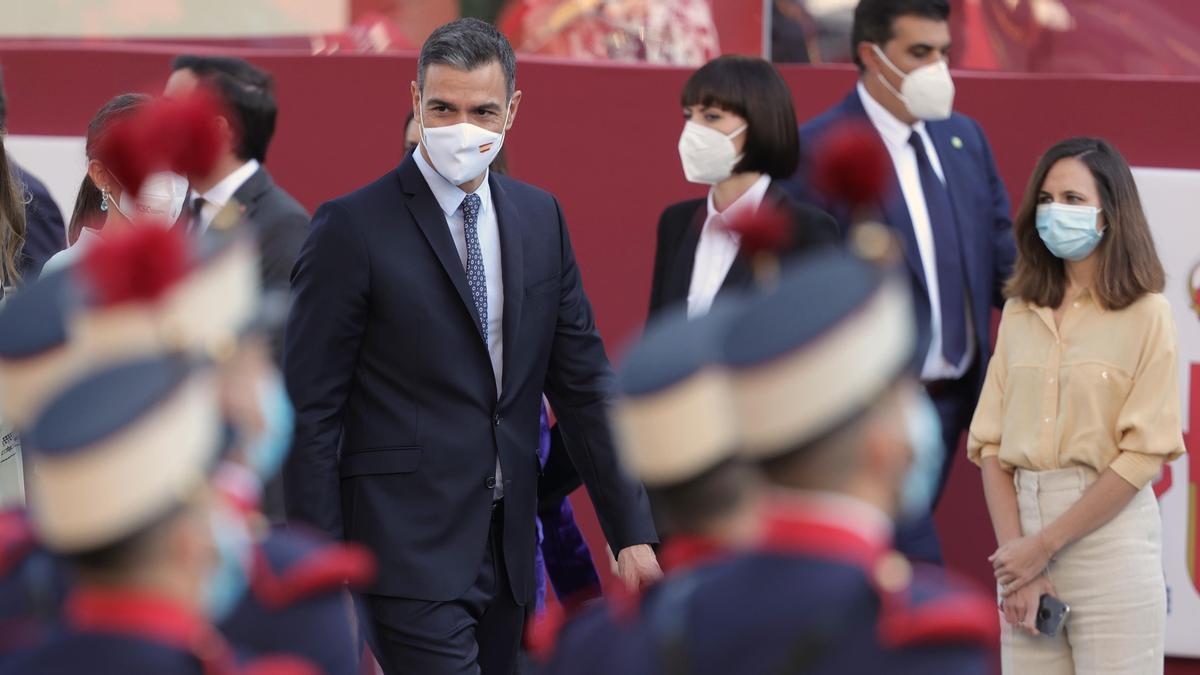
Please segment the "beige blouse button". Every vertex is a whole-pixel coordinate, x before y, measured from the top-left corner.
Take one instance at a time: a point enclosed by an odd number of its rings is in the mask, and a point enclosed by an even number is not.
[[[1080,305],[1080,303],[1076,301],[1075,303],[1074,301],[1072,306],[1077,309]]]
[[[1055,380],[1055,378],[1054,377],[1050,377],[1048,380],[1049,385],[1050,384],[1054,384]]]
[[[1103,371],[1101,374],[1102,378],[1107,380],[1109,377],[1109,375],[1107,371]]]
[[[1044,420],[1044,422],[1048,424],[1051,422],[1051,418],[1047,417]]]

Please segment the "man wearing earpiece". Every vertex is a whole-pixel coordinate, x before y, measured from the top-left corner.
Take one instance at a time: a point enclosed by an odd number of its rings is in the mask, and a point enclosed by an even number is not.
[[[900,238],[911,277],[915,317],[926,346],[920,377],[941,418],[946,453],[937,492],[940,497],[960,440],[975,408],[990,353],[992,307],[1003,307],[1002,286],[1010,275],[1015,255],[1008,198],[983,131],[975,120],[953,111],[954,87],[947,60],[951,45],[948,0],[864,0],[856,7],[851,40],[861,79],[846,99],[800,128],[802,150],[818,149],[826,132],[848,123],[864,124],[876,130],[890,157],[895,177],[878,205],[878,216]],[[896,547],[913,559],[941,563],[940,546],[930,512],[898,526]],[[808,178],[811,156],[805,156],[789,188],[799,197],[831,213],[847,232],[851,208],[817,192]]]

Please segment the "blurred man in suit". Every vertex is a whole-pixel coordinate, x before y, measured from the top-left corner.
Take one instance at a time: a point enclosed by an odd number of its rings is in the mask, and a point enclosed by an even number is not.
[[[979,123],[952,110],[954,87],[946,61],[951,44],[948,0],[865,0],[856,7],[852,39],[861,80],[841,103],[801,127],[801,148],[819,148],[824,134],[846,123],[867,124],[877,132],[892,161],[895,177],[889,193],[879,205],[883,221],[895,231],[903,246],[915,294],[914,312],[927,349],[920,376],[940,415],[944,436],[945,454],[940,484],[944,487],[960,438],[974,411],[990,352],[992,306],[1003,307],[1002,287],[1010,274],[1015,256],[1008,196]],[[901,524],[896,543],[901,551],[922,561],[941,562],[941,551],[930,513]],[[791,187],[796,194],[826,209],[848,227],[850,208],[812,190],[806,173],[811,157],[805,157]]]
[[[295,199],[276,184],[263,164],[275,129],[277,109],[271,75],[237,58],[183,55],[175,59],[163,94],[169,97],[183,97],[199,86],[207,86],[218,98],[229,115],[223,119],[220,157],[212,172],[205,176],[189,176],[191,188],[182,220],[189,233],[198,235],[217,223],[236,223],[253,228],[261,250],[261,269],[264,294],[286,296],[290,291],[290,276],[300,248],[308,234],[309,215]],[[272,522],[282,522],[285,516],[281,481],[267,483],[262,505],[264,512]],[[272,352],[278,364],[282,362],[283,322],[270,336]]]
[[[42,182],[21,168],[14,161],[9,160],[17,185],[22,189],[25,200],[26,237],[21,255],[18,261],[23,283],[28,283],[38,277],[45,262],[52,256],[66,247],[66,231],[61,212]],[[0,134],[7,134],[7,100],[3,85],[3,74],[0,70]]]
[[[380,561],[379,581],[366,602],[377,657],[387,673],[512,673],[527,605],[534,600],[539,417],[543,390],[555,413],[568,451],[589,491],[625,582],[635,587],[661,574],[649,544],[656,540],[644,491],[621,473],[607,425],[607,402],[612,376],[557,199],[541,190],[488,170],[519,110],[515,57],[508,41],[492,25],[465,18],[440,27],[424,44],[411,90],[422,138],[418,148],[379,180],[319,208],[295,269],[284,373],[298,414],[295,442],[285,473],[290,517],[371,547]]]
[[[220,158],[209,176],[189,176],[191,188],[185,212],[186,226],[190,232],[197,234],[209,229],[223,209],[238,209],[240,218],[229,219],[253,225],[261,248],[264,291],[287,291],[290,287],[290,273],[308,231],[309,215],[297,201],[275,183],[264,165],[268,149],[274,133],[277,111],[271,75],[242,60],[234,58],[184,55],[175,59],[163,94],[169,97],[183,97],[200,85],[209,87],[226,109]],[[281,357],[282,337],[279,333],[274,341],[276,357]]]

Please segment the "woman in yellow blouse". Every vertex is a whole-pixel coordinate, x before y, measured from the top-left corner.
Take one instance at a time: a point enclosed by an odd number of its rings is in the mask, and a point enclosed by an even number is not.
[[[1162,673],[1166,604],[1161,562],[1160,514],[1150,484],[1164,463],[1183,454],[1175,329],[1163,290],[1164,276],[1129,167],[1114,147],[1101,139],[1074,138],[1055,145],[1040,159],[1013,225],[1019,253],[1000,327],[998,343],[970,429],[969,457],[982,467],[985,495],[999,547],[990,558],[1000,587],[1004,617],[1002,664],[1005,673]],[[1041,595],[1050,594],[1071,606],[1071,616],[1057,637],[1041,636],[1034,628]]]

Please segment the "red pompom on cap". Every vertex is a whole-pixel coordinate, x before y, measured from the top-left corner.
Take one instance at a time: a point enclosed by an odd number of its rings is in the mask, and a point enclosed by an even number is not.
[[[742,253],[752,258],[760,254],[776,252],[791,243],[793,232],[789,214],[778,208],[765,203],[758,209],[741,214],[727,222],[725,226],[727,230],[737,235],[740,241],[739,246]]]
[[[110,235],[87,249],[80,262],[80,269],[99,306],[110,306],[132,302],[152,302],[160,298],[180,280],[186,276],[189,270],[188,247],[183,234],[165,224],[147,224]]]
[[[160,99],[148,106],[141,117],[145,130],[146,141],[156,152],[160,165],[185,176],[204,176],[212,171],[219,157],[221,142],[218,119],[223,111],[214,94],[202,87],[185,97],[174,99]]]
[[[875,204],[882,197],[887,184],[890,159],[877,133],[864,122],[844,122],[833,128],[821,139],[815,150],[812,178],[814,185],[829,197],[856,207]]]
[[[127,190],[133,195],[138,194],[146,177],[160,166],[159,151],[152,143],[148,143],[140,110],[139,113],[127,116],[112,123],[99,140],[96,147],[95,156],[120,184],[123,190]]]

